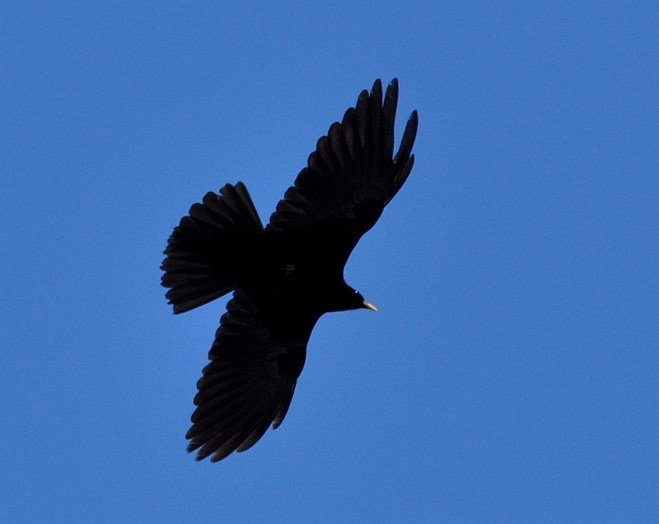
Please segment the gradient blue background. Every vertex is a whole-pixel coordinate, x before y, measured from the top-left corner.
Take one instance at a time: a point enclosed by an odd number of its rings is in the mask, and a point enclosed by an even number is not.
[[[0,522],[659,522],[659,9],[656,2],[457,2],[159,3],[14,2],[0,7],[1,331]],[[346,268],[347,280],[381,309],[325,316],[311,336],[307,363],[286,421],[249,451],[217,464],[197,463],[184,450],[192,397],[225,300],[175,318],[159,287],[161,254],[172,227],[205,192],[242,179],[247,184],[264,221],[303,165],[315,142],[376,77],[401,79],[397,141],[404,121],[414,107],[421,114],[414,172],[374,229],[363,239]]]

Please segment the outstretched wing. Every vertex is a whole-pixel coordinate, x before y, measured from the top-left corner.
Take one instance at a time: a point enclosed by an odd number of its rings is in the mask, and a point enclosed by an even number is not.
[[[348,240],[348,252],[344,254],[346,259],[360,237],[374,225],[386,205],[400,189],[412,169],[414,157],[411,153],[416,134],[418,122],[417,112],[413,111],[407,123],[398,152],[393,156],[394,138],[393,133],[398,94],[398,83],[395,78],[390,84],[382,101],[382,86],[379,78],[374,84],[370,93],[365,90],[359,95],[356,105],[346,111],[341,122],[332,124],[327,135],[318,140],[316,151],[309,156],[307,166],[303,169],[278,205],[266,229],[283,231],[304,230],[338,232]]]
[[[191,418],[192,425],[186,436],[190,441],[188,451],[198,450],[197,461],[211,456],[211,462],[219,461],[234,451],[246,451],[261,438],[271,424],[276,429],[284,419],[291,402],[297,379],[302,370],[306,354],[306,340],[293,343],[283,343],[274,337],[251,299],[245,292],[238,290],[228,304],[227,311],[223,316],[209,355],[211,362],[204,368],[202,378],[197,382],[198,392],[194,400],[197,407]]]

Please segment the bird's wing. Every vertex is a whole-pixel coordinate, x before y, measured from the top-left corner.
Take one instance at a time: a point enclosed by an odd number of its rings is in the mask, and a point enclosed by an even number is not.
[[[197,385],[198,392],[194,400],[197,407],[191,418],[192,425],[186,436],[190,441],[188,451],[198,450],[197,461],[211,456],[211,462],[219,461],[234,451],[243,451],[248,449],[260,439],[271,424],[275,429],[281,424],[290,405],[297,379],[304,364],[306,353],[306,340],[294,343],[282,343],[274,337],[251,299],[245,292],[237,290],[227,306],[227,312],[223,315],[209,354],[210,363],[204,368],[202,376]]]
[[[278,205],[266,229],[283,231],[302,230],[330,230],[333,234],[338,230],[350,239],[348,255],[360,237],[374,225],[386,204],[393,198],[407,178],[414,163],[414,157],[411,153],[417,130],[418,118],[416,111],[412,112],[406,126],[398,152],[393,156],[394,138],[393,133],[398,94],[398,84],[395,78],[388,86],[383,101],[381,80],[376,80],[370,93],[365,90],[361,92],[354,108],[349,108],[340,123],[336,122],[330,127],[327,135],[319,138],[316,150],[308,157],[308,165],[303,169]]]

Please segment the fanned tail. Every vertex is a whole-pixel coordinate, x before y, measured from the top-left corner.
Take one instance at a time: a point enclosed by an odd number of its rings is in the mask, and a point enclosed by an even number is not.
[[[170,237],[164,253],[166,257],[161,267],[164,272],[160,283],[169,289],[166,294],[176,313],[184,312],[209,302],[227,293],[236,287],[236,272],[240,267],[251,243],[264,229],[246,187],[240,182],[235,185],[227,184],[217,193],[209,192],[203,198],[202,203],[196,203],[190,208],[189,215],[182,218]]]

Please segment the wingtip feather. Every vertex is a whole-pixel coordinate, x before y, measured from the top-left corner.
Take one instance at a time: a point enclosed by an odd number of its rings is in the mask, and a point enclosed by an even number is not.
[[[399,148],[394,158],[395,163],[402,161],[406,162],[408,157],[409,157],[415,140],[418,128],[418,113],[415,109],[411,114],[407,122]]]

